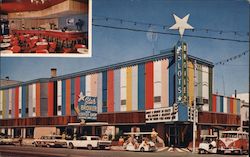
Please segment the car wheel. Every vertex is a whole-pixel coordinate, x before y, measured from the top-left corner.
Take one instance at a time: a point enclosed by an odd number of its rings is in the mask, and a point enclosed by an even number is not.
[[[74,145],[71,143],[69,143],[69,147],[70,149],[74,149]]]
[[[88,145],[87,148],[88,150],[92,150],[93,149],[92,145]]]
[[[143,147],[139,150],[142,152],[146,151],[145,150]]]

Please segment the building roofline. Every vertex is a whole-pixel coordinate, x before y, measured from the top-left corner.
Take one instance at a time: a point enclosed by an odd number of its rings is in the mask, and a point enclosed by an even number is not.
[[[163,53],[145,57],[137,59],[127,61],[105,66],[82,71],[64,75],[59,76],[51,78],[41,78],[28,81],[19,83],[16,84],[3,87],[0,87],[1,91],[2,90],[19,86],[35,83],[37,82],[44,83],[46,82],[59,80],[66,79],[74,77],[78,77],[78,76],[90,74],[102,72],[111,69],[118,69],[124,67],[132,66],[137,64],[141,64],[150,61],[152,61],[164,59],[167,57],[173,57],[174,55],[174,49],[171,49],[167,52]],[[212,62],[202,59],[195,57],[191,55],[187,55],[190,60],[196,60],[197,62],[198,63],[207,65],[209,67],[213,68],[214,66]]]

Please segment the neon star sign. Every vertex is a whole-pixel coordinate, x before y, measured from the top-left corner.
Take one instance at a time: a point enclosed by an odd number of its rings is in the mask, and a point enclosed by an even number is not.
[[[182,19],[177,16],[174,14],[173,15],[176,23],[174,25],[169,28],[170,29],[178,29],[179,31],[179,33],[182,39],[185,29],[193,29],[193,27],[189,24],[187,22],[189,18],[189,16],[190,14],[187,15],[183,18]]]

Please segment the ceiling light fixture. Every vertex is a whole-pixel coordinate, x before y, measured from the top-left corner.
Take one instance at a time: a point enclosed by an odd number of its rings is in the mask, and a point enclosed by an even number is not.
[[[39,3],[44,4],[46,0],[31,0],[31,3],[39,4],[41,4]]]

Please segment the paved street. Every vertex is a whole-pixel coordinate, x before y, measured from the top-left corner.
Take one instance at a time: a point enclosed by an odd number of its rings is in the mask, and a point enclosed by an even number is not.
[[[220,154],[213,155],[209,154],[207,155],[193,154],[189,152],[184,151],[182,152],[173,152],[166,150],[158,152],[144,152],[146,153],[138,152],[119,151],[111,150],[95,150],[77,149],[73,149],[73,150],[65,148],[48,148],[25,146],[19,147],[21,146],[14,146],[0,145],[0,157],[27,157],[31,156],[44,157],[51,157],[49,156],[58,157],[110,157],[153,157],[151,156],[158,157],[184,157],[182,156],[189,157],[201,157],[205,156],[212,157],[210,156],[217,157],[224,157],[222,156],[231,157],[237,157],[240,155],[218,155]],[[242,157],[247,157],[247,155],[242,155]]]

